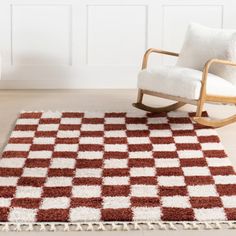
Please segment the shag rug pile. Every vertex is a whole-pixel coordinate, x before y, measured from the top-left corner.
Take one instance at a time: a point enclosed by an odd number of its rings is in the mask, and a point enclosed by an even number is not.
[[[57,222],[65,223],[67,228],[74,224],[77,228],[84,224],[91,228],[96,224],[102,229],[110,223],[114,229],[120,224],[127,228],[132,226],[139,228],[139,224],[146,224],[151,227],[157,226],[162,227],[169,226],[173,228],[178,223],[197,227],[199,222],[209,228],[212,221],[217,227],[221,223],[229,223],[229,227],[235,227],[236,213],[236,174],[222,146],[215,130],[198,125],[192,122],[190,118],[192,114],[177,112],[173,112],[157,114],[102,113],[62,112],[22,112],[19,117],[14,129],[0,159],[0,218],[1,226],[5,229],[12,223],[16,223],[16,227],[20,228],[24,224],[30,227],[38,222]]]

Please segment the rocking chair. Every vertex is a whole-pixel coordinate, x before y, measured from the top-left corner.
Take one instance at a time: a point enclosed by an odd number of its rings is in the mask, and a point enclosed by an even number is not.
[[[206,102],[229,104],[236,104],[236,68],[232,68],[236,65],[236,30],[213,29],[195,24],[190,24],[188,28],[185,40],[180,54],[176,53],[152,48],[147,50],[143,57],[142,70],[138,76],[138,94],[137,103],[132,104],[135,107],[147,111],[155,113],[173,111],[187,104],[192,104],[197,106],[196,116],[192,119],[198,123],[207,126],[216,127],[220,127],[236,121],[236,115],[224,119],[216,120],[212,120],[202,116],[203,107]],[[156,67],[155,70],[147,69],[148,60],[150,53],[156,53],[179,57],[176,66],[169,66],[165,65]],[[143,97],[145,94],[159,97],[177,101],[177,102],[171,105],[157,108],[146,105],[142,103]]]

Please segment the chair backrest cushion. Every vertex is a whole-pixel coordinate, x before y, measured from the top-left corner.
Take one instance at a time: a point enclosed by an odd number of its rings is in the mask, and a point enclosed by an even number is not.
[[[176,66],[186,67],[198,70],[203,70],[205,63],[209,60],[214,58],[233,61],[236,62],[236,30],[230,30],[209,28],[198,24],[192,23],[188,27],[183,46],[180,52],[180,55],[177,62]],[[225,65],[213,64],[210,69],[210,73],[214,74],[223,78],[227,80],[236,85],[236,67],[229,66]]]

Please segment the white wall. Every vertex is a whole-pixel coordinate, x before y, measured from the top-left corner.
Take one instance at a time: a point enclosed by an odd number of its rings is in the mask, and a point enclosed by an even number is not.
[[[136,88],[136,75],[140,67],[142,55],[148,47],[162,48],[179,52],[187,25],[192,21],[215,27],[236,28],[236,0],[230,0],[97,0],[0,0],[0,48],[2,56],[3,66],[2,77],[0,81],[0,88]],[[169,58],[154,57],[152,59],[152,65],[159,63],[175,63]]]

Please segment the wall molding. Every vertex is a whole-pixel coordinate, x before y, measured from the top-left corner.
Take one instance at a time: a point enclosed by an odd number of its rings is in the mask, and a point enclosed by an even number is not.
[[[86,49],[85,64],[88,66],[106,66],[102,64],[90,64],[89,61],[89,8],[92,7],[144,7],[145,11],[145,27],[144,46],[145,50],[148,46],[148,22],[149,6],[146,4],[87,4],[86,7],[86,45]],[[134,66],[132,65],[128,65],[124,64],[124,65],[119,64],[119,65],[114,64],[110,64],[110,66]]]
[[[28,3],[23,4],[17,3],[19,4],[12,3],[14,4],[10,4],[10,34],[11,41],[10,43],[11,47],[10,54],[11,62],[11,66],[14,66],[14,49],[13,44],[14,38],[14,34],[13,30],[14,26],[14,8],[17,7],[67,7],[69,11],[69,17],[68,21],[69,23],[68,30],[69,28],[69,33],[68,38],[69,36],[69,41],[68,54],[69,52],[68,59],[68,65],[71,66],[72,66],[73,62],[73,49],[72,42],[73,38],[72,37],[73,31],[72,27],[73,11],[73,5],[71,4],[51,4],[53,3],[43,4]],[[43,66],[40,64],[34,64],[34,66]],[[25,65],[29,65],[30,67],[30,63]]]

